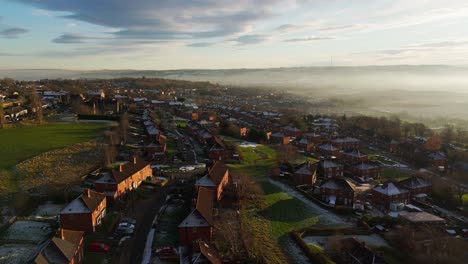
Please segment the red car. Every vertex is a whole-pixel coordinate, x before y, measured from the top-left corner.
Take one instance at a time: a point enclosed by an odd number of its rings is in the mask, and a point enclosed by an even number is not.
[[[166,246],[164,247],[162,247],[155,250],[156,255],[161,259],[169,259],[178,258],[178,253],[176,249],[172,247]]]
[[[89,246],[89,251],[96,252],[102,252],[106,253],[110,250],[110,246],[106,244],[99,242],[92,242]]]

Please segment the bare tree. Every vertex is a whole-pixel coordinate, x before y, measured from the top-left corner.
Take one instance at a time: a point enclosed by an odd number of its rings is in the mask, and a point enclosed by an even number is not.
[[[3,105],[0,102],[0,128],[4,128],[6,125],[6,121],[4,113]]]
[[[240,238],[239,227],[239,220],[237,216],[235,211],[226,212],[220,216],[220,220],[217,227],[219,233],[229,249],[234,259],[239,259],[241,258],[240,254],[242,249],[242,242]]]
[[[30,97],[32,109],[35,110],[36,114],[36,119],[39,124],[42,124],[43,120],[42,102],[40,98],[37,93],[35,86],[32,86],[31,95]]]
[[[129,116],[127,112],[126,112],[121,116],[119,124],[120,133],[124,142],[126,142],[128,138],[129,117]]]

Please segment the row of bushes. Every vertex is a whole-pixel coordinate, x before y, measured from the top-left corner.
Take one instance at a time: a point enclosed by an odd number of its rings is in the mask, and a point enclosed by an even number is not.
[[[313,250],[316,248],[311,248],[302,238],[301,234],[295,231],[294,231],[289,234],[309,259],[312,263],[318,263],[329,264],[334,263],[323,251],[319,250]]]
[[[104,115],[98,114],[100,115],[86,114],[78,114],[78,119],[81,120],[103,120],[114,121],[118,122],[120,120],[120,116],[118,115]]]
[[[309,227],[296,231],[301,233],[301,237],[308,236],[326,236],[347,235],[370,235],[372,232],[372,230],[368,228],[363,227],[359,228],[352,227],[336,228],[317,228]]]

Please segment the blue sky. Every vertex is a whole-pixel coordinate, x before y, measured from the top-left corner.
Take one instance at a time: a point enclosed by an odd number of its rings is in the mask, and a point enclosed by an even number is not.
[[[0,69],[28,69],[32,68],[51,69],[187,69],[291,67],[302,66],[328,66],[332,56],[334,65],[368,65],[431,64],[468,65],[468,2],[464,0],[354,0],[238,0],[234,1],[210,0],[0,0]]]

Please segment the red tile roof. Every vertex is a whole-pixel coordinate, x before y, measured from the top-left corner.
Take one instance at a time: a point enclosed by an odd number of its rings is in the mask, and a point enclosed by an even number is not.
[[[209,169],[208,174],[212,181],[219,185],[222,180],[228,169],[224,163],[218,161]]]
[[[207,222],[211,225],[213,224],[213,207],[214,193],[213,191],[203,187],[200,187],[198,193],[197,201],[196,206],[197,211],[204,217]]]
[[[126,163],[121,165],[116,169],[112,169],[112,174],[117,183],[119,183],[125,180],[130,177],[134,174],[141,170],[149,164],[149,163],[146,162],[141,160],[136,160],[136,157],[135,160],[130,162],[126,162]]]
[[[85,191],[80,197],[83,202],[88,209],[92,212],[96,210],[96,209],[99,205],[106,197],[107,196],[103,193],[101,193],[88,189],[85,190]]]

